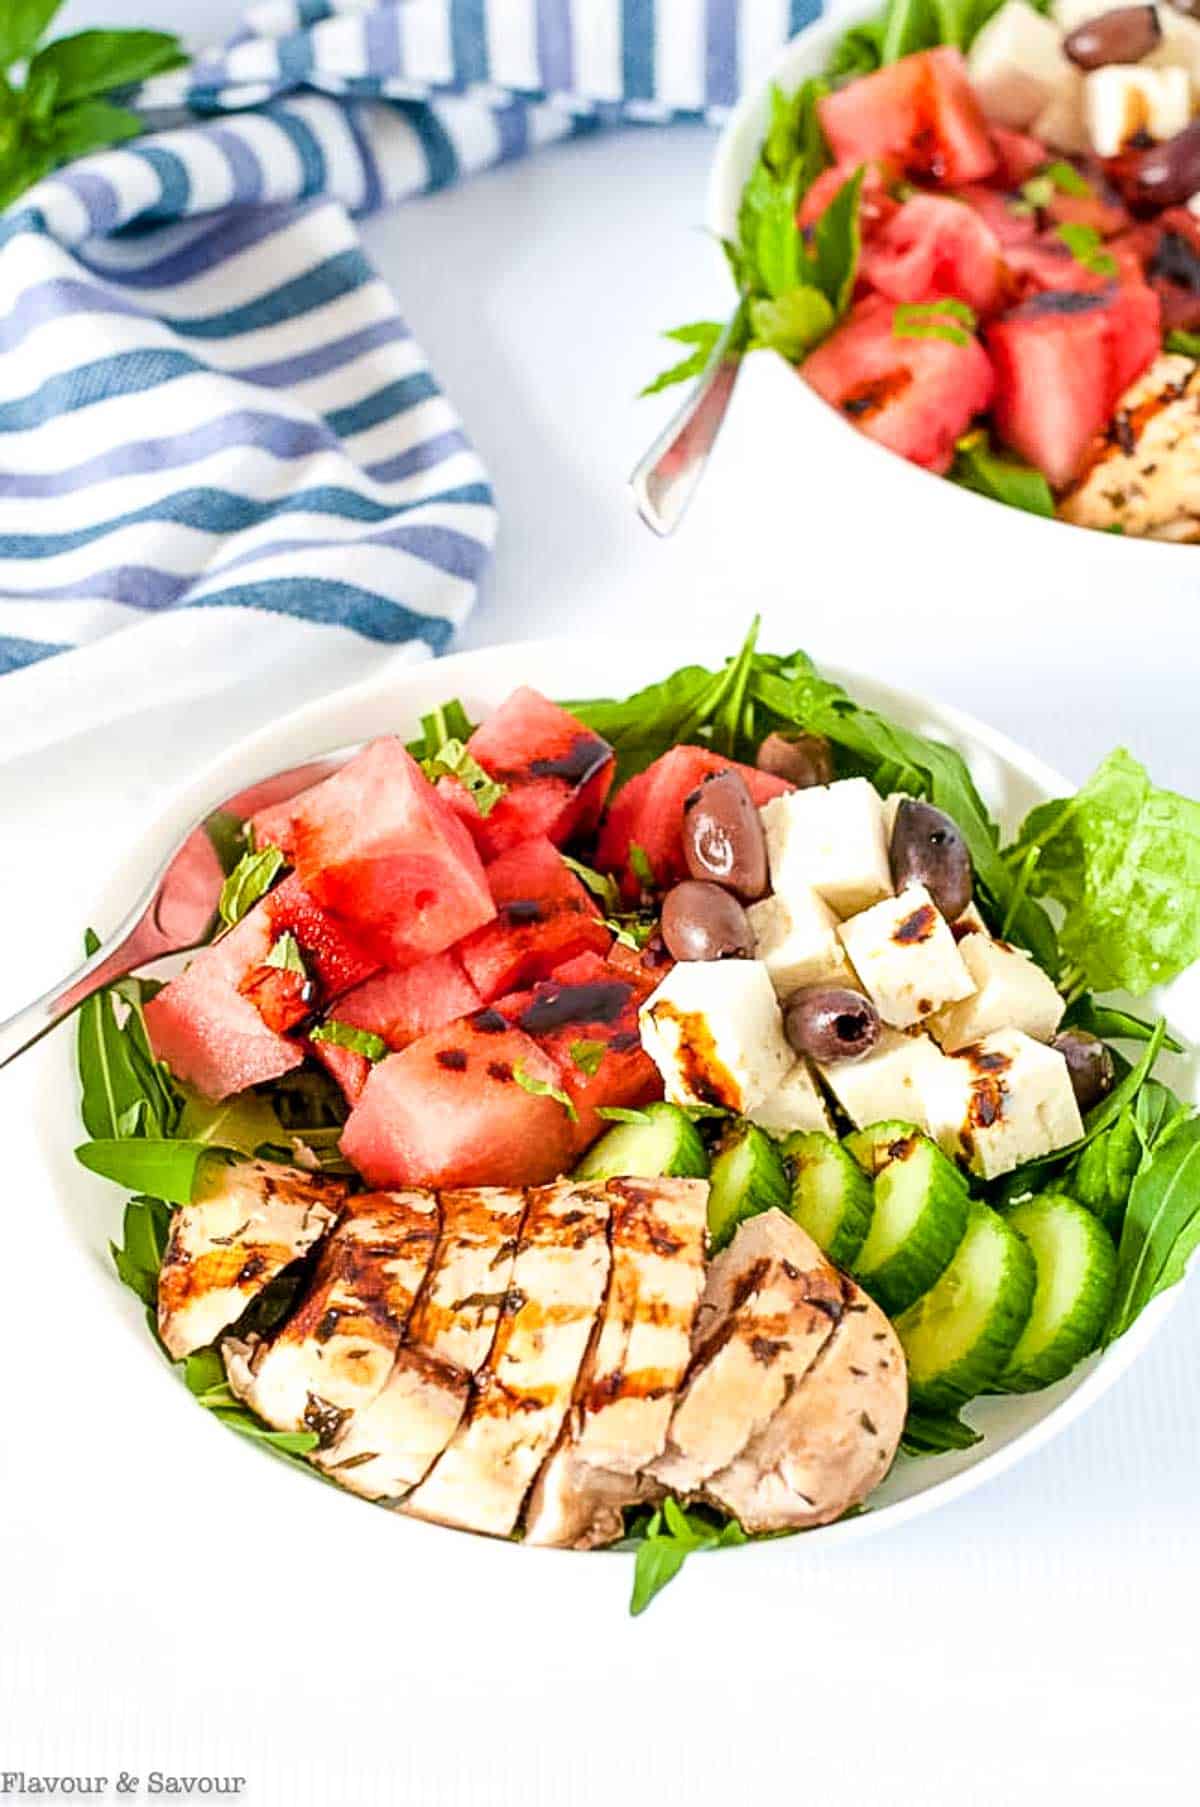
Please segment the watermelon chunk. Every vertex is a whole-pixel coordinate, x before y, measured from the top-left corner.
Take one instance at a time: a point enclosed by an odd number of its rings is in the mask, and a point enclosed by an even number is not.
[[[579,1119],[573,1127],[573,1153],[579,1153],[610,1125],[596,1114],[600,1107],[635,1108],[662,1096],[661,1076],[640,1043],[637,1008],[654,987],[654,980],[636,976],[590,953],[557,967],[551,978],[526,991],[499,1001],[496,1007],[515,1027],[530,1035],[557,1066],[561,1087],[572,1098]]]
[[[1037,466],[1056,488],[1067,484],[1076,472],[1092,438],[1110,419],[1122,391],[1156,356],[1160,338],[1157,296],[1142,284],[1132,284],[1093,291],[1063,290],[1042,292],[990,325],[986,336],[998,380],[994,419],[999,436],[1023,457]]]
[[[998,163],[994,179],[1006,189],[1015,189],[1043,168],[1051,159],[1051,154],[1040,140],[1028,134],[989,122],[989,130]]]
[[[398,972],[382,972],[339,999],[334,1014],[340,1021],[381,1036],[391,1050],[400,1050],[432,1030],[478,1010],[484,1001],[467,977],[454,951],[446,951]]]
[[[330,914],[304,888],[296,874],[291,874],[276,888],[267,894],[263,906],[274,935],[293,934],[310,975],[318,986],[322,1002],[327,1003],[353,987],[359,986],[378,969],[380,962],[364,946],[349,926]]]
[[[859,204],[860,227],[865,237],[895,213],[899,204],[893,199],[889,191],[899,178],[886,164],[871,162],[865,166]],[[845,185],[857,173],[857,164],[836,164],[823,171],[812,184],[804,196],[797,214],[797,223],[802,229],[814,225]]]
[[[591,896],[567,866],[555,846],[546,837],[535,837],[505,852],[487,867],[487,877],[497,911],[495,919],[460,942],[457,953],[470,980],[485,1003],[549,973],[566,959],[588,950],[605,953],[612,939]]]
[[[945,472],[953,460],[955,444],[975,415],[987,407],[995,385],[987,354],[973,336],[960,345],[941,338],[896,338],[893,328],[895,304],[881,296],[869,296],[854,307],[845,321],[801,366],[801,373],[814,389],[863,432],[916,464],[937,472]]]
[[[432,1032],[374,1066],[340,1139],[342,1151],[373,1187],[431,1186],[536,1185],[556,1177],[570,1163],[574,1126],[561,1101],[525,1089],[517,1076],[558,1089],[562,1086],[556,1065],[529,1036],[508,1026],[501,1015],[489,1010]]]
[[[316,987],[312,980],[297,972],[262,963],[251,968],[239,982],[238,991],[253,1003],[265,1023],[270,1029],[283,1034],[296,1027],[316,1010]]]
[[[279,1077],[302,1064],[303,1048],[269,1027],[252,1000],[238,989],[248,973],[263,965],[276,937],[261,903],[222,939],[198,953],[184,972],[169,982],[145,1007],[146,1022],[154,1053],[179,1078],[210,1099],[219,1100],[256,1084]]]
[[[978,212],[956,200],[934,195],[917,195],[905,203],[862,248],[860,270],[867,282],[882,294],[898,302],[924,302],[954,297],[964,301],[981,316],[996,310],[1003,302],[1005,284],[1000,242]]]
[[[1015,197],[981,185],[968,185],[955,191],[954,199],[964,204],[979,216],[1000,245],[1005,256],[1009,246],[1027,244],[1036,238],[1038,231],[1037,217],[1031,212],[1013,212],[1012,203]]]
[[[506,793],[484,818],[468,792],[455,778],[443,777],[438,786],[466,823],[485,861],[532,837],[543,836],[559,846],[590,831],[598,822],[616,768],[612,748],[574,717],[530,687],[520,687],[471,735],[467,749],[489,775],[506,786]]]
[[[479,854],[461,821],[395,737],[374,741],[333,776],[298,799],[291,815],[295,866],[301,884],[321,904],[352,926],[355,935],[384,965],[403,966],[440,951],[495,914]]]
[[[998,161],[986,120],[970,85],[965,59],[957,48],[943,46],[906,56],[827,95],[818,102],[818,116],[836,162],[854,165],[882,158],[896,165],[909,180],[954,183],[978,181],[993,174]]]
[[[642,849],[658,887],[665,888],[687,875],[681,835],[684,800],[709,776],[732,768],[741,774],[758,806],[792,788],[787,782],[699,747],[675,746],[621,788],[609,812],[594,856],[599,869],[619,875],[624,894],[633,902],[639,897],[642,883],[629,864],[631,844]]]
[[[365,1087],[372,1064],[362,1053],[333,1043],[308,1041],[308,1050],[326,1069],[339,1085],[352,1109],[357,1104]]]

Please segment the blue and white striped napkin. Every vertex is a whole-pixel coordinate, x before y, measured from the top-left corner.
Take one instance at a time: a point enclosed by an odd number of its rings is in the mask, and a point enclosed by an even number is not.
[[[494,540],[495,510],[486,473],[389,292],[362,255],[351,219],[561,139],[613,123],[719,117],[792,34],[818,13],[821,0],[266,0],[231,44],[143,87],[133,102],[161,131],[58,172],[24,195],[0,223],[0,673],[24,671],[122,630],[117,656],[195,671],[237,644],[350,632],[407,657],[443,650],[471,607]],[[11,724],[20,678],[7,678],[0,692]],[[59,664],[68,695],[79,652]]]

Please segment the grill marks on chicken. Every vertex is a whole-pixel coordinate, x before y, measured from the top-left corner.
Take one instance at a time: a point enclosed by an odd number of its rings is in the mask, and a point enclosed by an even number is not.
[[[1163,353],[1122,397],[1112,421],[1092,446],[1084,472],[1059,504],[1059,516],[1073,523],[1138,536],[1194,543],[1200,540],[1200,364],[1181,354]]]
[[[314,1430],[325,1447],[335,1441],[349,1413],[371,1401],[383,1389],[438,1240],[439,1222],[437,1203],[430,1193],[410,1192],[364,1194],[349,1200],[343,1221],[321,1250],[312,1286],[286,1322],[268,1339],[226,1340],[224,1351],[230,1389],[270,1424],[281,1429]]]
[[[346,1197],[346,1185],[330,1178],[258,1161],[226,1166],[209,1165],[202,1175],[197,1199],[175,1211],[159,1277],[157,1311],[159,1336],[176,1361],[214,1342],[284,1270],[305,1256],[335,1222]]]
[[[611,1271],[605,1302],[577,1382],[575,1401],[554,1450],[540,1472],[526,1511],[526,1541],[585,1548],[611,1541],[622,1533],[622,1508],[653,1496],[657,1489],[641,1472],[662,1452],[678,1389],[690,1359],[691,1335],[704,1279],[707,1185],[696,1180],[625,1180],[609,1182]]]
[[[454,1439],[403,1508],[414,1515],[502,1537],[514,1531],[529,1487],[560,1432],[608,1279],[608,1199],[604,1187],[562,1183],[532,1190],[506,1298],[488,1358],[476,1378],[468,1408]]]

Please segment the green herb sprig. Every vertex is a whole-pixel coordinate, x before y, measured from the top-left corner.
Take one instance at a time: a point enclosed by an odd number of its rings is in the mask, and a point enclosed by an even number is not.
[[[175,34],[146,30],[88,30],[43,42],[63,0],[5,0],[0,9],[0,208],[7,207],[22,193],[61,164],[97,149],[131,140],[145,129],[138,114],[103,97],[185,64],[188,60]]]

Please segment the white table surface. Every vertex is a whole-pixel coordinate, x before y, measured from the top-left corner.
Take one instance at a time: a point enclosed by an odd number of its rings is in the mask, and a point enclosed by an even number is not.
[[[278,1517],[250,1523],[238,1503],[246,1452],[214,1427],[204,1441],[176,1398],[143,1430],[121,1410],[124,1388],[150,1357],[97,1314],[97,1277],[76,1255],[34,1144],[33,1065],[0,1075],[8,1229],[0,1271],[4,1396],[0,1442],[0,1772],[242,1774],[251,1803],[585,1803],[651,1799],[958,1804],[1196,1799],[1200,1312],[1194,1295],[1116,1392],[1050,1448],[970,1499],[888,1537],[833,1553],[799,1542],[786,1568],[742,1556],[696,1563],[641,1622],[626,1620],[626,1566],[600,1558],[549,1607],[530,1602],[518,1557],[497,1594],[451,1538],[418,1568],[402,1535],[378,1542],[372,1518],[279,1469],[255,1493]],[[711,136],[690,127],[566,146],[370,224],[364,236],[491,468],[504,517],[496,571],[464,645],[603,626],[632,637],[650,614],[686,648],[693,622],[728,623],[731,643],[757,606],[770,644],[801,644],[968,707],[1078,778],[1115,742],[1130,744],[1165,783],[1200,789],[1194,727],[1199,666],[1190,559],[1151,593],[1125,579],[1100,584],[1068,534],[1052,568],[971,531],[948,543],[935,510],[913,512],[839,482],[839,456],[789,442],[787,392],[750,366],[708,484],[677,542],[658,545],[630,514],[622,478],[661,416],[632,396],[661,357],[653,329],[721,307],[721,273],[698,229]],[[71,739],[0,771],[0,1016],[71,965],[97,871],[171,788],[219,749],[303,693],[265,694],[231,669],[229,691],[193,709],[148,709],[115,729]],[[235,19],[230,0],[76,0],[67,21],[148,20],[209,34]]]

